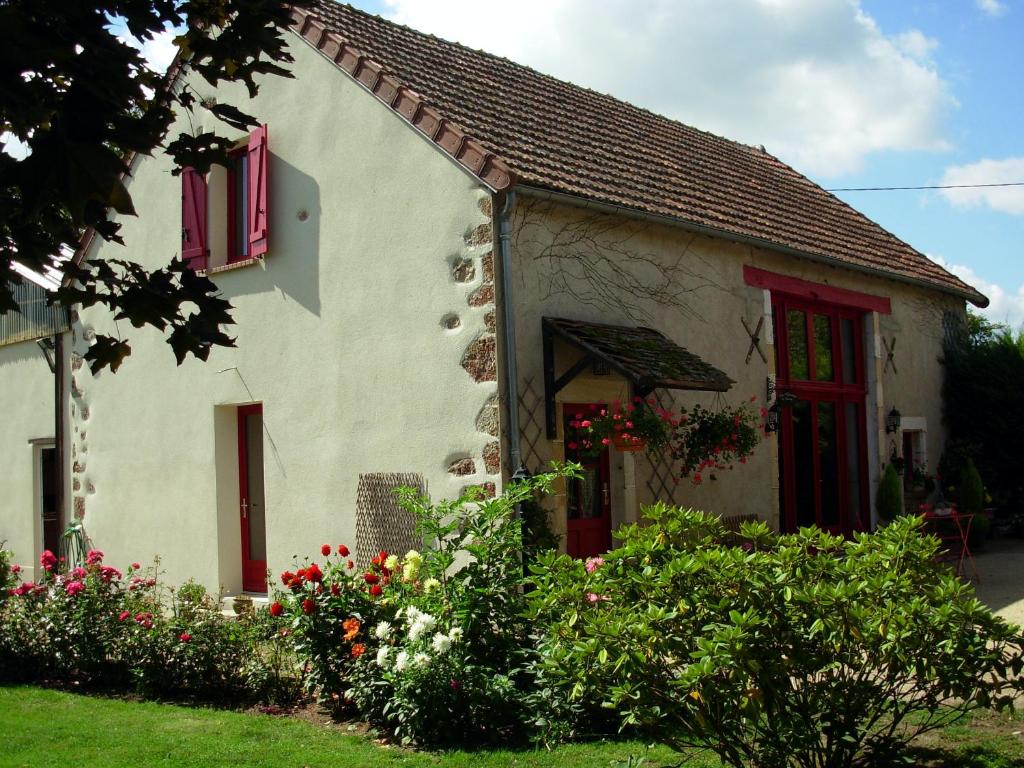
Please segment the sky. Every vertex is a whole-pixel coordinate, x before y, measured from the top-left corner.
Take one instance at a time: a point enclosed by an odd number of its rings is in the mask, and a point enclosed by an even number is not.
[[[463,0],[354,0],[355,6],[432,34],[502,55],[546,73],[606,93],[728,138],[762,146],[827,189],[1012,183],[1024,183],[1024,0],[551,0],[517,0],[512,4]],[[1024,326],[1024,184],[1014,187],[931,190],[835,192],[838,196],[982,291],[992,302],[984,312],[993,320]],[[156,68],[166,68],[174,53],[170,34],[145,43],[142,50]]]

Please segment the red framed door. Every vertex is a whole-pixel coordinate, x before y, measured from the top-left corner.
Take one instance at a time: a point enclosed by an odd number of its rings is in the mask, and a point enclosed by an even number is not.
[[[263,413],[261,404],[239,406],[237,415],[238,421],[240,511],[242,559],[242,583],[244,592],[267,593],[266,526],[263,461]]]
[[[780,422],[780,496],[783,528],[790,531],[813,524],[835,533],[847,534],[867,527],[868,511],[865,406],[866,396],[862,333],[862,311],[780,295],[773,296],[777,359],[777,392],[788,399]]]
[[[611,549],[610,463],[608,447],[604,448],[596,458],[580,459],[578,452],[566,447],[566,460],[579,461],[583,467],[582,478],[567,481],[567,518],[566,551],[573,558],[585,558],[600,555]],[[594,404],[563,404],[563,434],[567,434],[570,428],[568,424],[578,413],[583,414],[605,406]]]

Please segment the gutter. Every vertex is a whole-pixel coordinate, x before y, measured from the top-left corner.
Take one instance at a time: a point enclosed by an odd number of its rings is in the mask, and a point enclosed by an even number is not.
[[[501,209],[497,214],[498,250],[501,272],[502,308],[503,330],[505,353],[506,412],[509,438],[509,462],[513,469],[512,481],[520,480],[530,475],[522,461],[520,427],[518,411],[519,392],[518,383],[517,349],[512,296],[511,261],[511,218],[514,214],[516,194],[514,190],[510,190],[505,194]]]
[[[518,184],[515,189],[530,197],[598,211],[602,213],[611,214],[683,229],[700,234],[742,243],[793,256],[839,268],[953,295],[970,302],[981,309],[989,306],[989,299],[977,291],[964,291],[925,280],[870,267],[850,263],[834,257],[790,247],[762,238],[742,234],[665,215],[649,213],[628,207],[598,202],[574,195]]]
[[[54,440],[56,452],[55,461],[55,505],[57,512],[58,527],[61,533],[69,521],[65,509],[65,480],[68,474],[68,469],[65,465],[65,440],[66,422],[63,404],[63,383],[65,372],[64,333],[56,333],[53,338],[54,342],[54,402],[55,436]]]

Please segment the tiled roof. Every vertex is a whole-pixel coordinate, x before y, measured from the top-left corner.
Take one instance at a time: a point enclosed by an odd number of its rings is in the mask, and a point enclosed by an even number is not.
[[[931,260],[764,150],[718,137],[601,94],[542,74],[511,61],[430,36],[330,0],[316,0],[310,9],[293,11],[296,31],[495,190],[521,184],[655,215],[859,269],[888,274],[958,294],[984,307],[985,297]]]
[[[648,328],[606,325],[559,318],[545,317],[542,323],[557,336],[605,362],[641,389],[666,388],[725,392],[734,383],[726,374],[656,331]]]

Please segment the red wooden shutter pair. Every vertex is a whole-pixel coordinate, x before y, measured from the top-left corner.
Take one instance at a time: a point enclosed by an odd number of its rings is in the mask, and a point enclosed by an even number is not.
[[[245,215],[250,258],[266,254],[269,236],[268,174],[267,127],[264,123],[249,135],[246,160],[248,167],[247,211],[236,211],[234,215]],[[182,173],[182,259],[192,269],[201,270],[206,268],[209,251],[207,235],[208,228],[207,184],[205,177],[190,168],[185,168]],[[230,228],[234,222],[228,222]]]

